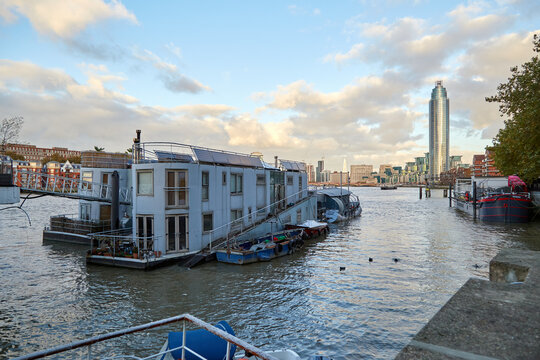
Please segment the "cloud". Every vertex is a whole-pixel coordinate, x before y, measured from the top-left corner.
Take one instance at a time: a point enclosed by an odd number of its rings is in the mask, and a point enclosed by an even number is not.
[[[20,15],[27,17],[34,28],[40,33],[51,37],[64,38],[73,38],[90,25],[104,20],[113,19],[127,20],[136,24],[137,20],[134,14],[129,11],[118,1],[114,0],[107,3],[101,0],[45,0],[35,1],[13,0],[4,0],[0,8],[0,15],[7,21],[13,22]]]
[[[447,22],[440,24],[431,24],[423,19],[406,17],[389,24],[384,21],[371,23],[359,22],[355,17],[347,22],[347,32],[357,34],[364,41],[354,44],[348,51],[325,55],[325,62],[331,61],[341,64],[353,61],[372,63],[381,63],[387,68],[393,68],[405,73],[412,79],[426,76],[446,71],[445,63],[451,57],[477,41],[500,34],[515,21],[515,16],[492,13],[482,14],[487,10],[474,3],[468,6],[459,5],[447,14]]]
[[[158,77],[167,89],[173,92],[179,92],[198,93],[204,91],[211,91],[212,89],[198,81],[181,74],[177,66],[171,63],[164,61],[158,56],[150,51],[145,49],[142,52],[136,49],[133,53],[133,56],[140,61],[150,63],[154,68],[158,70]]]

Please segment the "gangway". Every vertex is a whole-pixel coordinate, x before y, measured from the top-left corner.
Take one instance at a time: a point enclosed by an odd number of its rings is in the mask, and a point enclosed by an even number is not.
[[[26,170],[14,169],[13,178],[14,185],[19,186],[21,191],[40,194],[76,199],[112,203],[112,185],[93,182],[73,177],[69,177]],[[127,188],[119,187],[119,204],[130,205],[132,200],[131,192],[131,188]]]

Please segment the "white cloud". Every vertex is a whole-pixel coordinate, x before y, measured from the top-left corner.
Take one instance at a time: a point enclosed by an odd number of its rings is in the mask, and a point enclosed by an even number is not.
[[[90,25],[108,19],[120,19],[127,20],[133,23],[138,23],[135,15],[126,9],[123,4],[116,0],[109,2],[105,2],[101,0],[43,0],[35,1],[13,0],[4,0],[0,6],[0,15],[7,21],[14,22],[18,15],[22,15],[28,18],[34,28],[40,33],[49,36],[61,38],[73,38]]]
[[[173,92],[179,92],[198,93],[204,91],[211,91],[211,88],[194,79],[189,78],[181,73],[176,65],[163,61],[159,56],[146,49],[142,51],[134,50],[133,55],[135,58],[143,62],[147,62],[152,64],[152,66],[158,70],[158,77],[167,89]]]

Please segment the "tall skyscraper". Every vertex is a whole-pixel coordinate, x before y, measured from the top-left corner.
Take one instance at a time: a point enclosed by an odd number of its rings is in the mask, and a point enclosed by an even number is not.
[[[432,181],[437,181],[441,172],[449,170],[449,101],[446,90],[442,85],[442,81],[437,81],[436,85],[431,94],[431,99],[429,103],[429,179]]]

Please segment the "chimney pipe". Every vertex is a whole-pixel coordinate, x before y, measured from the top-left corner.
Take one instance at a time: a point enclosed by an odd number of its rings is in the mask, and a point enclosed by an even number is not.
[[[278,156],[274,156],[275,162],[275,168],[278,168]]]

